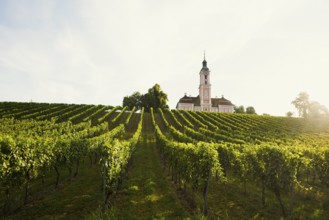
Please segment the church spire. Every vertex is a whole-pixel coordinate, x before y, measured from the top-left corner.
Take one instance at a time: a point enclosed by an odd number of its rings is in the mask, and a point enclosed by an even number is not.
[[[207,68],[207,62],[205,58],[205,50],[204,53],[204,59],[202,63],[203,64],[203,68]]]

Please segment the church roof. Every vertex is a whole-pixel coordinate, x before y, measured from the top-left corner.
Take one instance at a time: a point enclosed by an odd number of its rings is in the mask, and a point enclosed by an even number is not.
[[[200,106],[200,100],[199,96],[195,97],[184,95],[179,101],[178,103],[189,103],[189,104],[193,103],[195,107],[196,106]],[[216,107],[220,105],[229,105],[233,106],[233,104],[228,100],[223,97],[221,98],[212,98],[211,100],[213,108],[214,107]]]
[[[184,95],[179,101],[179,103],[194,103],[194,104],[198,102],[199,104],[200,102],[199,96],[195,97],[191,97],[191,96]]]
[[[212,103],[212,106],[215,107],[219,106],[220,105],[230,105],[234,106],[233,105],[231,102],[231,101],[228,100],[223,97],[221,98],[213,98],[211,99]]]

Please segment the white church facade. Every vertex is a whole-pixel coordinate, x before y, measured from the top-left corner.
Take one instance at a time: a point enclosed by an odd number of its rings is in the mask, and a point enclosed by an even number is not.
[[[185,96],[181,98],[177,104],[176,108],[179,110],[189,110],[198,111],[219,112],[223,112],[234,113],[234,105],[228,100],[223,97],[219,98],[211,98],[211,90],[210,75],[210,71],[207,66],[207,62],[204,57],[202,64],[202,68],[199,74],[200,75],[199,94],[197,97]]]

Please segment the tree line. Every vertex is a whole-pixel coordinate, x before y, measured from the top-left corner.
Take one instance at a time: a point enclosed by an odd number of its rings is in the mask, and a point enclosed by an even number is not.
[[[148,93],[142,94],[138,91],[134,92],[131,96],[125,96],[123,100],[123,107],[128,107],[131,111],[135,106],[135,108],[140,109],[144,107],[145,111],[148,112],[150,111],[150,108],[158,109],[159,108],[170,108],[167,104],[168,99],[168,95],[162,91],[162,90],[159,84],[155,84],[152,88],[148,89]]]

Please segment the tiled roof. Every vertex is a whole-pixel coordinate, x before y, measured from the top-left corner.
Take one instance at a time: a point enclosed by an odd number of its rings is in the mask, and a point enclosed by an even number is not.
[[[221,98],[214,98],[210,99],[212,100],[212,105],[213,107],[217,107],[219,105],[229,105],[233,106],[233,103],[232,105],[231,101],[228,100],[223,97]]]
[[[199,96],[195,97],[193,97],[185,95],[185,96],[180,99],[179,102],[180,103],[195,103],[199,100]]]
[[[186,95],[180,99],[178,103],[192,103],[196,106],[200,106],[200,100],[198,95],[197,97],[187,96]],[[223,97],[221,98],[213,98],[211,99],[213,108],[214,107],[217,107],[219,105],[229,105],[233,106],[233,104],[228,100]]]

